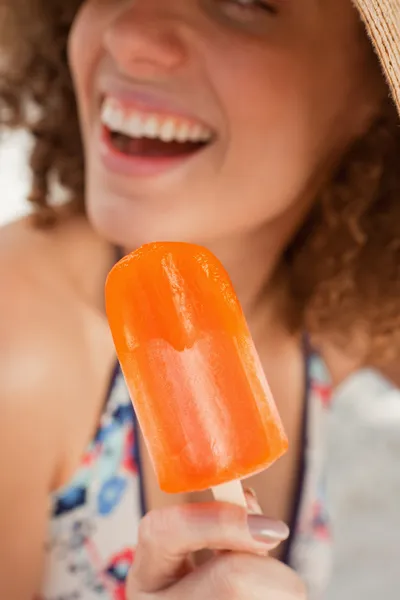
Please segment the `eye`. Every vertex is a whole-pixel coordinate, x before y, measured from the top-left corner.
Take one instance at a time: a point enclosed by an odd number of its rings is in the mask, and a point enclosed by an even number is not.
[[[276,15],[278,11],[276,6],[266,0],[223,0],[223,4],[227,5],[227,7],[231,6],[231,9],[244,12],[250,12],[263,11],[268,13],[272,15]]]

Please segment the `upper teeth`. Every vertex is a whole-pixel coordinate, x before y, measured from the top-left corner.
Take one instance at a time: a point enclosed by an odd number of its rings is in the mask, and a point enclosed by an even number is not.
[[[194,123],[181,117],[176,117],[161,115],[144,113],[137,111],[133,111],[120,104],[114,99],[110,98],[106,98],[102,107],[101,118],[102,124],[109,128],[111,131],[129,136],[129,137],[159,139],[165,142],[177,141],[182,143],[190,141],[193,142],[207,142],[211,140],[213,134],[210,129],[199,123]]]

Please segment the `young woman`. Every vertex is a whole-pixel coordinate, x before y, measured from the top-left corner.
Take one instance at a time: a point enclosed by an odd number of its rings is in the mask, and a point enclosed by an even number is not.
[[[1,11],[1,100],[5,124],[26,127],[33,133],[31,199],[35,216],[9,225],[0,233],[1,296],[0,333],[0,491],[0,597],[18,600],[124,599],[125,579],[136,552],[129,592],[132,599],[257,599],[304,598],[322,598],[329,581],[330,538],[324,491],[322,412],[332,387],[363,366],[373,366],[392,379],[398,374],[400,349],[399,294],[400,234],[399,171],[400,131],[394,97],[398,98],[398,2],[359,1],[389,78],[385,78],[357,10],[349,0],[69,0],[4,0]],[[207,503],[207,497],[170,498],[159,493],[116,359],[102,304],[105,276],[120,255],[152,240],[192,241],[207,246],[224,262],[238,293],[291,443],[289,453],[277,465],[250,481],[265,517],[249,491],[250,516],[228,505]],[[207,555],[196,568],[189,556],[196,550],[237,550]],[[67,197],[62,207],[57,204],[60,183]],[[265,556],[275,547],[274,558]]]

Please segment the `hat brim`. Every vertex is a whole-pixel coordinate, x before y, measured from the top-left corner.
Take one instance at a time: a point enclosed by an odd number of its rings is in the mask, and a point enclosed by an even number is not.
[[[400,115],[400,0],[353,0],[359,10],[379,57],[393,95],[393,97]]]

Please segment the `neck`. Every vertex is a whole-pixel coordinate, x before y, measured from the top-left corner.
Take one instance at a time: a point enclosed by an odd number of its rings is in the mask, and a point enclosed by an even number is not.
[[[264,225],[257,231],[252,231],[245,235],[234,237],[228,239],[210,242],[204,244],[219,258],[229,274],[253,335],[257,337],[258,330],[276,318],[276,300],[280,297],[279,291],[275,286],[276,279],[275,274],[284,250],[304,217],[304,206],[302,210],[297,208],[290,214],[286,213],[273,222]]]
[[[271,282],[283,252],[286,246],[304,216],[304,205],[292,209],[273,221],[245,233],[217,239],[196,239],[194,242],[209,249],[221,262],[228,273],[242,307],[253,336],[257,337],[260,328],[265,329],[266,322],[272,321],[276,318],[275,303],[276,294],[272,288]],[[129,248],[124,248],[125,253],[131,252],[135,247],[135,243]]]
[[[215,241],[211,243],[205,244],[218,258],[224,266],[230,277],[247,319],[250,321],[258,308],[260,295],[263,290],[268,288],[281,256],[282,246],[277,244],[267,235],[260,231],[259,233],[246,236]]]
[[[309,206],[309,202],[298,202],[278,217],[271,221],[246,232],[214,239],[207,238],[197,239],[191,241],[209,249],[221,262],[229,275],[253,335],[256,339],[260,328],[265,329],[266,323],[271,322],[276,318],[276,291],[271,284],[283,252],[304,217],[305,213]],[[132,244],[129,249],[123,249],[127,254],[138,245]]]

